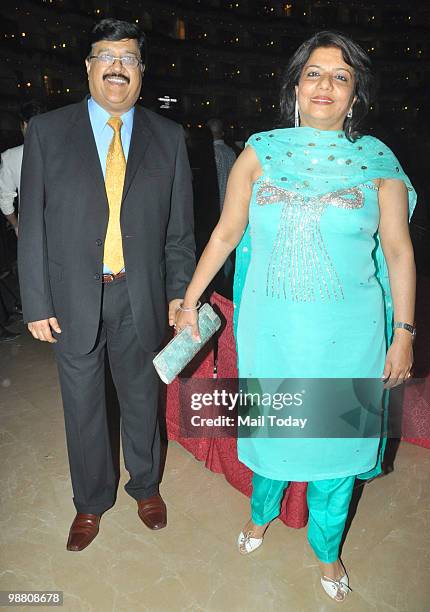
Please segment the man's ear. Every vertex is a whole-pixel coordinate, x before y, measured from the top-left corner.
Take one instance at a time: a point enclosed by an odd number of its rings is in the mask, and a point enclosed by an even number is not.
[[[91,64],[89,60],[87,59],[85,59],[85,63],[87,74],[88,75],[90,71],[90,68]]]

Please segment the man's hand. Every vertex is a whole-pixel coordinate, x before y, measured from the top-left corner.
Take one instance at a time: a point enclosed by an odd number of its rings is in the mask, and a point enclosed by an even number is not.
[[[176,313],[183,301],[182,299],[174,299],[170,301],[169,306],[169,313],[168,317],[169,321],[169,326],[173,326],[175,324],[176,318]]]
[[[62,333],[56,318],[53,317],[48,319],[36,321],[28,323],[28,328],[34,338],[42,341],[46,341],[51,343],[55,343],[58,341],[52,336],[51,329],[52,329],[57,333]]]

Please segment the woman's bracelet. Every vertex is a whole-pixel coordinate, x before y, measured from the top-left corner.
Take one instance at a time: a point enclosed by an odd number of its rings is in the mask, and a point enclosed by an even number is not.
[[[195,311],[199,309],[201,305],[201,303],[202,302],[198,301],[195,307],[186,308],[182,307],[182,303],[179,307],[179,311],[180,310],[184,312],[190,312]]]

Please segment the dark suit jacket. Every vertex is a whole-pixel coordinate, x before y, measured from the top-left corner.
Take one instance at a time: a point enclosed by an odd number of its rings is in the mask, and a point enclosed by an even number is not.
[[[103,249],[108,219],[108,206],[103,175],[85,101],[32,118],[26,134],[21,180],[20,229],[18,252],[19,272],[24,318],[28,322],[56,316],[62,329],[61,342],[65,351],[80,354],[88,353],[94,345],[100,321],[102,287]],[[121,225],[128,291],[135,324],[142,347],[148,351],[156,351],[165,335],[167,320],[167,301],[183,297],[195,267],[191,173],[181,126],[136,105],[125,179],[121,212]]]

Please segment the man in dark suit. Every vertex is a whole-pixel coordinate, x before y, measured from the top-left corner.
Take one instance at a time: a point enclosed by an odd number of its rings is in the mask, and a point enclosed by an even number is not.
[[[144,67],[141,56],[145,40],[135,24],[106,18],[93,28],[91,50],[86,63],[91,96],[81,102],[38,116],[30,122],[25,142],[21,188],[19,267],[24,317],[34,338],[54,343],[61,385],[71,477],[77,514],[71,526],[67,548],[75,551],[84,549],[98,533],[100,516],[115,503],[116,487],[106,416],[105,387],[105,358],[107,353],[121,409],[121,430],[125,465],[131,477],[124,488],[137,501],[139,518],[152,530],[166,526],[166,507],[159,493],[160,445],[157,417],[158,378],[151,362],[165,335],[168,318],[171,326],[195,267],[191,178],[182,127],[135,104],[140,92]]]

